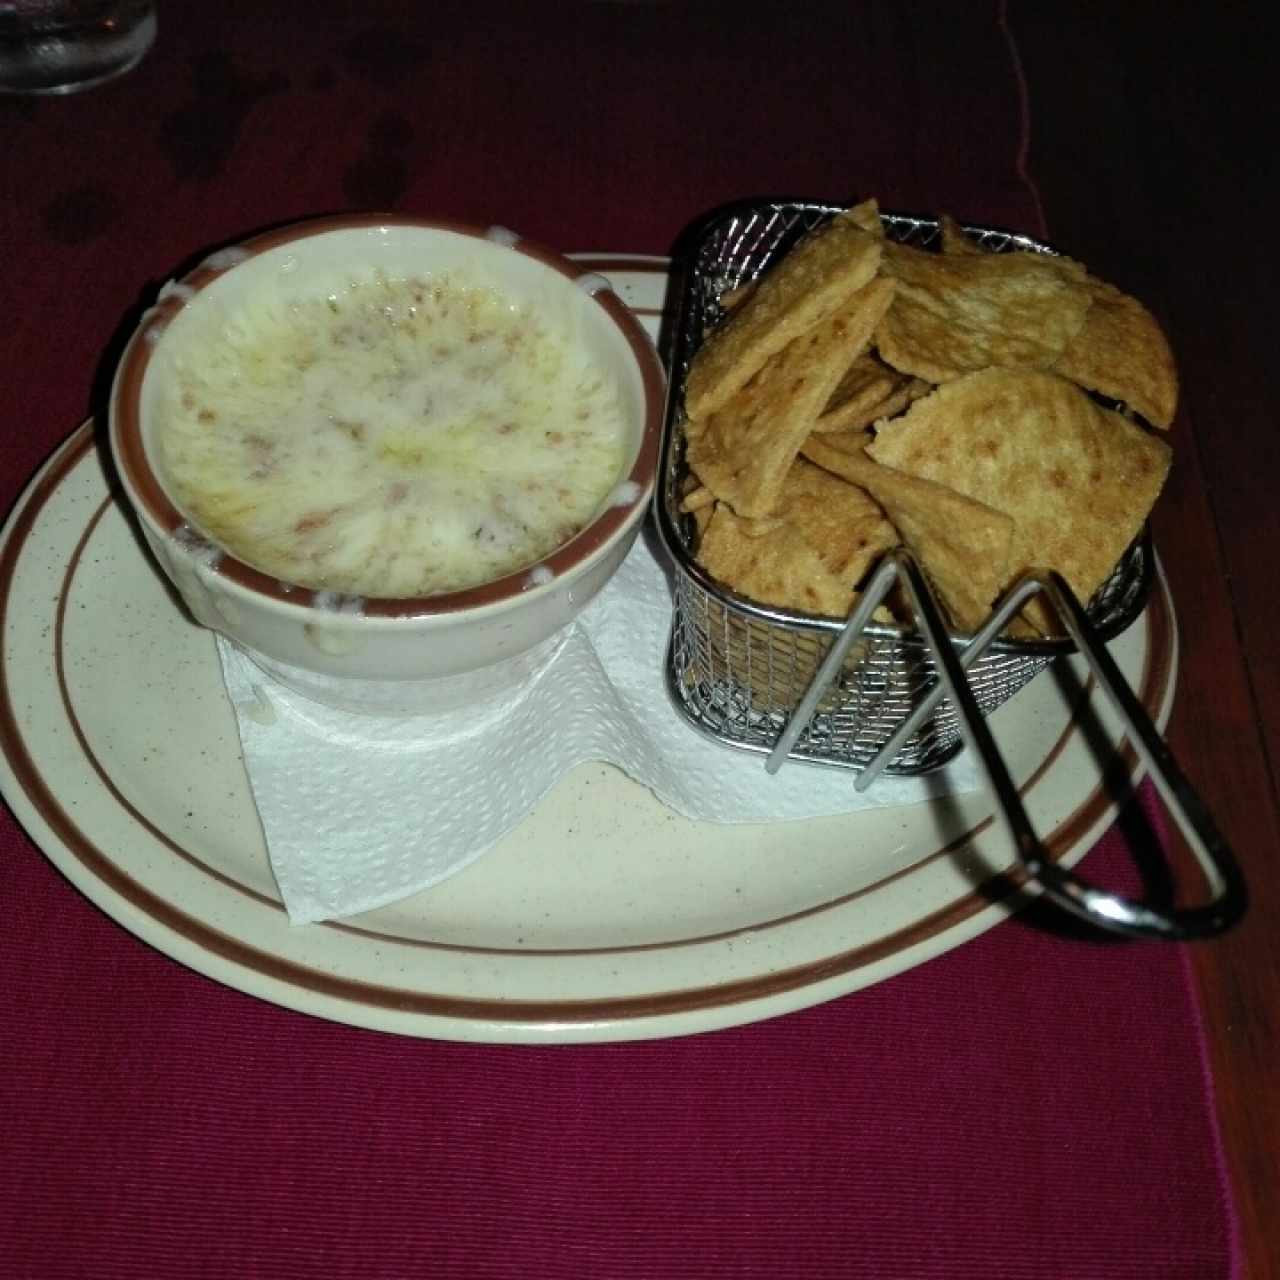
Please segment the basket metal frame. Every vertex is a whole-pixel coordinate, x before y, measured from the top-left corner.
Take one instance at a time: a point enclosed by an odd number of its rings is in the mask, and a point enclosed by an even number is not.
[[[759,604],[729,592],[697,564],[677,495],[683,455],[683,388],[690,361],[718,308],[718,296],[761,272],[794,238],[844,207],[792,200],[750,201],[716,212],[700,231],[682,290],[673,346],[660,486],[654,500],[658,529],[675,565],[676,606],[667,660],[667,688],[676,709],[701,733],[728,745],[765,754],[769,774],[791,759],[858,770],[854,786],[864,791],[881,772],[921,773],[936,769],[967,743],[974,751],[1029,883],[1057,905],[1109,931],[1139,938],[1185,940],[1219,933],[1244,915],[1246,888],[1231,851],[1106,649],[1106,642],[1132,624],[1147,603],[1154,570],[1154,554],[1145,528],[1086,610],[1058,573],[1040,568],[1023,575],[974,635],[949,632],[929,585],[909,551],[902,547],[885,554],[846,620],[832,619]],[[1130,739],[1206,877],[1211,898],[1197,906],[1167,909],[1102,890],[1052,861],[1033,829],[984,716],[1056,658],[1079,651],[1129,732]],[[874,668],[877,645],[893,654],[915,645],[927,660],[927,678],[876,724],[871,740],[831,750],[832,732],[814,733],[823,716],[830,723],[848,697],[848,677]],[[798,635],[813,643],[815,659],[788,706],[772,706],[752,717],[752,644],[771,669],[774,641],[789,643]],[[708,264],[738,223],[774,215],[790,220],[768,253],[739,255],[732,272],[711,274]],[[1001,632],[1030,599],[1045,595],[1067,632],[1061,639],[1007,639]],[[725,621],[721,670],[713,679],[681,649],[705,639],[691,610]],[[996,228],[967,225],[965,231],[994,251],[1056,252],[1042,241]],[[939,233],[937,219],[884,212],[886,235],[925,244]],[[975,675],[995,661],[1018,669],[1013,685],[983,705],[974,691]],[[897,586],[905,592],[914,616],[914,630],[873,621],[873,613]],[[938,735],[936,725],[945,711],[951,732]],[[732,627],[738,628],[738,652],[734,653]]]
[[[670,377],[659,489],[655,502],[659,532],[676,566],[675,614],[667,664],[667,690],[682,716],[706,736],[738,749],[767,754],[844,621],[760,604],[732,593],[708,574],[694,558],[689,516],[680,513],[678,484],[683,471],[684,384],[691,361],[706,332],[723,316],[718,301],[724,292],[760,274],[801,235],[837,213],[844,206],[796,200],[770,199],[736,203],[714,212],[692,234],[688,252],[678,271],[678,304],[669,357]],[[838,768],[864,769],[899,722],[936,685],[936,670],[920,634],[910,629],[870,620],[863,630],[863,660],[834,683],[824,705],[791,745],[793,757]],[[1071,638],[1013,639],[998,637],[969,672],[981,710],[988,715],[1058,657],[1073,651]],[[1089,607],[1093,623],[1105,640],[1116,636],[1138,617],[1149,595],[1155,558],[1145,528]],[[913,719],[913,733],[901,740],[885,770],[898,775],[922,775],[943,766],[964,745],[959,713],[951,699],[933,699],[929,716]],[[887,211],[881,214],[887,236],[926,247],[940,234],[937,218]],[[990,251],[1057,252],[1050,245],[1018,233],[971,224],[964,229]],[[955,635],[955,644],[963,646],[969,637]]]
[[[1112,658],[1069,585],[1054,570],[1032,570],[1021,577],[966,646],[957,651],[929,585],[909,551],[899,548],[887,553],[765,763],[766,772],[775,773],[790,757],[790,746],[877,603],[899,582],[905,586],[914,614],[940,672],[940,683],[902,724],[853,784],[860,791],[869,787],[896,749],[945,692],[959,707],[965,734],[999,809],[1028,882],[1058,906],[1109,931],[1134,938],[1186,941],[1220,933],[1240,919],[1247,906],[1246,886],[1232,851]],[[1038,594],[1047,598],[1115,710],[1166,807],[1179,826],[1208,883],[1210,898],[1193,906],[1170,909],[1108,891],[1054,862],[1034,831],[1003,758],[969,688],[966,673],[1024,605]]]

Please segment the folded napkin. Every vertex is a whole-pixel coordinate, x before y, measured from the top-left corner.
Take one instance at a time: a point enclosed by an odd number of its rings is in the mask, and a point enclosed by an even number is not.
[[[307,923],[364,912],[424,889],[469,865],[515,826],[567,771],[586,761],[609,761],[687,818],[724,823],[801,819],[920,802],[938,794],[976,789],[975,771],[965,755],[925,779],[881,777],[865,795],[854,790],[852,774],[792,763],[770,778],[761,757],[716,744],[696,732],[671,708],[663,669],[673,606],[661,552],[642,535],[612,581],[570,627],[524,665],[514,686],[489,692],[477,704],[438,715],[391,719],[338,711],[306,699],[273,681],[244,654],[219,636],[223,676],[237,716],[244,757],[278,886],[292,922]]]

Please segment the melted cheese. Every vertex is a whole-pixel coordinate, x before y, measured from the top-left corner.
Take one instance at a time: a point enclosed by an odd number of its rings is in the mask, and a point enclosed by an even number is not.
[[[381,597],[418,596],[465,588],[511,573],[546,556],[588,522],[621,477],[625,432],[616,389],[565,334],[551,331],[537,314],[460,279],[396,280],[375,277],[324,296],[286,303],[250,300],[217,329],[179,351],[161,402],[159,461],[167,484],[194,522],[238,557],[279,579],[315,589]]]

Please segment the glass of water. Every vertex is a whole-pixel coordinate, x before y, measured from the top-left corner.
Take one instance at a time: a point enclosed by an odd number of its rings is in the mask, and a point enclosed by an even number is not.
[[[157,24],[153,0],[0,0],[0,93],[67,94],[92,87],[122,75],[137,64],[154,43]]]

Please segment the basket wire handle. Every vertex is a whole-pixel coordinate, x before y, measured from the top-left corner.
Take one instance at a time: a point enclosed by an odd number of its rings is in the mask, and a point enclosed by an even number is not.
[[[858,790],[865,789],[945,694],[952,696],[968,743],[974,749],[1029,881],[1057,905],[1106,930],[1136,938],[1182,941],[1217,934],[1236,922],[1246,909],[1245,884],[1227,844],[1095,631],[1073,592],[1057,572],[1036,570],[1025,576],[958,655],[931,591],[911,554],[900,548],[886,556],[766,761],[767,771],[776,773],[869,617],[896,580],[903,581],[941,679],[899,728],[857,779]],[[1046,594],[1125,726],[1164,803],[1177,822],[1208,881],[1213,898],[1203,905],[1167,910],[1101,889],[1054,862],[1032,829],[1019,795],[964,674],[1029,597]]]

